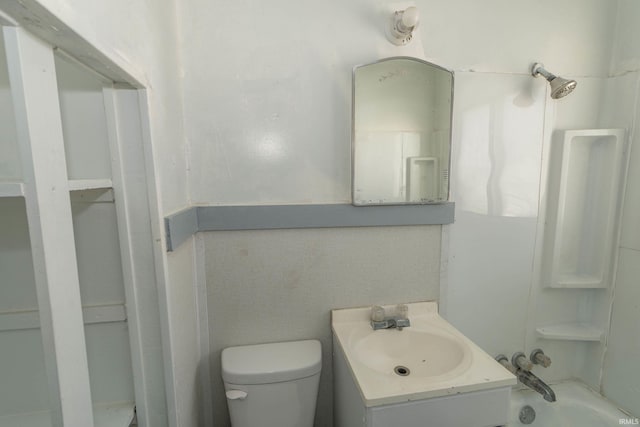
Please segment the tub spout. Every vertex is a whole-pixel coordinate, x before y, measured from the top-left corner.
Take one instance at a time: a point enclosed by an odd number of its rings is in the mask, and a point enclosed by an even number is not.
[[[556,397],[554,392],[549,385],[548,385],[538,377],[531,372],[523,369],[519,369],[516,371],[516,375],[519,381],[520,382],[535,391],[542,395],[545,400],[549,402],[556,402]]]

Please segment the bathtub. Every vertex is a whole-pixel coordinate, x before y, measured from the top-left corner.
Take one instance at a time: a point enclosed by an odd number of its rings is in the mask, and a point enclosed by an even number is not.
[[[609,427],[621,425],[640,425],[638,418],[627,414],[618,409],[610,402],[580,383],[574,382],[565,382],[551,385],[557,397],[557,402],[550,403],[543,400],[542,396],[531,390],[517,390],[512,393],[510,420],[508,427],[521,427],[525,424],[520,421],[519,416],[521,409],[527,405],[531,406],[535,412],[535,419],[530,425],[534,427]]]

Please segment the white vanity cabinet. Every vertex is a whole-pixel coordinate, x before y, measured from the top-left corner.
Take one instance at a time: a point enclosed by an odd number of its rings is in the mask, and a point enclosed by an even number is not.
[[[365,406],[357,385],[348,366],[342,350],[334,337],[334,427],[493,427],[506,425],[509,418],[511,387],[502,387],[474,392],[463,393],[442,397],[370,407]]]
[[[365,307],[332,311],[334,394],[334,427],[493,427],[506,425],[509,419],[511,389],[516,383],[516,378],[438,314],[436,302],[428,301],[406,304],[410,326],[401,328],[373,329],[370,319],[371,308]],[[386,306],[384,310],[388,319],[393,318],[394,306]]]

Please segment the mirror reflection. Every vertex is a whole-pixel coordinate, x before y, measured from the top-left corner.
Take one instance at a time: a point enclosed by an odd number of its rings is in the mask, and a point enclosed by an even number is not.
[[[354,205],[415,204],[440,203],[448,200],[453,79],[452,72],[416,58],[398,57],[385,59],[371,64],[355,67],[353,82],[353,135],[352,139],[353,159],[353,201]]]

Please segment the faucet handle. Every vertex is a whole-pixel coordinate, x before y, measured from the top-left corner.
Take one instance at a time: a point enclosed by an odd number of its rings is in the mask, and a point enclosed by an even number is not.
[[[503,354],[500,354],[494,358],[498,362],[510,372],[513,374],[517,373],[516,372],[516,368],[509,362],[507,357]]]
[[[396,315],[398,319],[404,320],[408,318],[408,306],[405,304],[397,304],[396,309]]]
[[[377,305],[373,305],[371,309],[371,320],[375,322],[379,322],[384,321],[386,316],[385,313],[385,309],[381,306]]]
[[[533,363],[527,359],[523,352],[517,352],[513,354],[511,361],[512,363],[515,367],[526,371],[530,371],[533,367]]]
[[[533,364],[540,365],[544,367],[549,367],[551,363],[551,359],[546,355],[544,353],[542,349],[536,349],[532,351],[530,355],[530,359]]]

